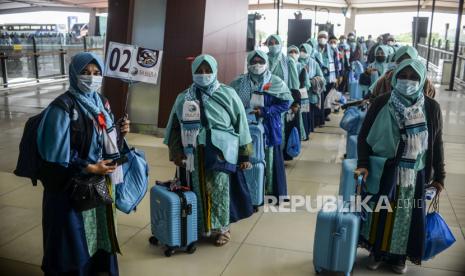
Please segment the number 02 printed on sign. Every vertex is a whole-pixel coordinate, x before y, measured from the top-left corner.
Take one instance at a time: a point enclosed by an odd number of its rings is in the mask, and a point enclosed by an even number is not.
[[[108,49],[108,51],[106,63],[105,76],[119,78],[132,81],[138,81],[156,84],[157,82],[159,70],[161,62],[162,51],[155,50],[124,44],[114,42],[110,42]]]

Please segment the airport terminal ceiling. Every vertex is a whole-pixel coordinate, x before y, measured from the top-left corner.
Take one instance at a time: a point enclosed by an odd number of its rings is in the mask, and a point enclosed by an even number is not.
[[[363,13],[363,10],[370,11],[374,9],[393,9],[402,7],[405,8],[417,8],[418,0],[323,0],[318,1],[308,0],[280,0],[282,8],[302,9],[311,8],[315,6],[331,8],[354,8],[358,10],[358,13]],[[108,5],[108,0],[23,0],[19,1],[11,0],[2,0],[0,3],[0,11],[9,12],[6,10],[25,9],[36,9],[36,10],[49,8],[50,9],[86,9],[93,8],[106,9]],[[278,0],[249,0],[249,9],[253,10],[264,9],[271,9],[276,7],[274,3]],[[436,0],[436,8],[441,9],[448,10],[455,13],[458,6],[458,0]],[[431,7],[433,0],[420,0],[420,4],[423,9]]]

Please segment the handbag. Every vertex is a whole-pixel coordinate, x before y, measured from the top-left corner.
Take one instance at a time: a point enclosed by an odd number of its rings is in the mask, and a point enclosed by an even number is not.
[[[106,183],[106,178],[102,175],[80,175],[71,178],[69,182],[71,205],[75,210],[79,212],[84,211],[95,208],[101,206],[113,204],[113,200],[110,193]]]
[[[132,211],[135,211],[137,206],[144,197],[148,189],[149,173],[149,168],[146,161],[144,152],[134,148],[130,148],[126,141],[123,138],[123,148],[121,153],[127,156],[128,161],[122,165],[124,179],[123,183],[116,185],[115,192],[115,206],[121,211],[128,214]]]
[[[216,130],[212,129],[207,129],[207,136],[205,148],[205,166],[206,170],[218,171],[230,174],[235,173],[237,169],[237,165],[229,162],[225,159],[222,152],[212,141],[212,137]],[[237,148],[239,142],[237,137],[233,138],[231,134],[231,139],[228,141],[221,141],[224,142],[229,142],[232,149]]]
[[[360,74],[359,79],[359,84],[362,85],[370,86],[371,84],[371,75],[366,73],[365,71],[364,73]]]
[[[431,203],[428,209],[426,217],[425,241],[424,246],[424,250],[422,258],[425,261],[430,259],[437,255],[451,246],[456,240],[447,224],[439,213],[439,194],[436,194]],[[430,212],[431,208],[434,211]]]
[[[366,184],[366,191],[371,194],[377,194],[379,191],[380,183],[382,175],[384,170],[384,166],[386,162],[387,158],[383,157],[375,156],[371,155],[373,156],[369,156],[368,173],[369,171],[366,181],[365,186]]]

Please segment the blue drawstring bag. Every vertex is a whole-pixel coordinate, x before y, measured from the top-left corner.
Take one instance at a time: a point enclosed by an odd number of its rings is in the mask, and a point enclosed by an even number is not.
[[[451,246],[456,240],[445,221],[439,213],[439,199],[437,194],[429,207],[433,206],[433,212],[428,212],[426,219],[425,243],[423,257],[421,259],[425,261],[430,259],[437,255]]]
[[[346,131],[348,135],[358,135],[359,132],[362,126],[364,118],[365,118],[366,112],[359,107],[355,106],[354,106],[347,108],[340,122],[340,127]]]
[[[115,196],[116,200],[115,204],[117,209],[127,214],[134,210],[144,197],[148,189],[149,173],[149,169],[146,161],[144,152],[141,151],[134,148],[129,148],[125,140],[122,153],[126,155],[128,161],[122,165],[123,169],[124,179],[123,183],[116,185],[116,191]]]
[[[298,131],[296,127],[295,127],[291,130],[287,143],[286,151],[288,155],[294,158],[298,156],[300,153],[301,148],[301,144],[300,137]]]

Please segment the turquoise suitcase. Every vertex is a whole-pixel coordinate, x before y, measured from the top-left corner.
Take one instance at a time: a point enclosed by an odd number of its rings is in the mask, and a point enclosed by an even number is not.
[[[172,192],[169,188],[162,185],[154,185],[150,191],[150,208],[152,237],[149,239],[150,243],[156,245],[161,244],[166,246],[165,256],[170,257],[177,250],[184,250],[190,253],[194,253],[196,249],[195,245],[198,238],[197,217],[197,202],[196,195],[191,191],[185,191],[179,190]]]
[[[350,212],[346,212],[340,209],[333,211],[328,211],[323,208],[318,214],[317,219],[314,241],[313,256],[313,261],[315,272],[319,273],[323,271],[343,272],[346,276],[350,276],[356,257],[357,247],[360,224],[360,217],[356,214]]]

